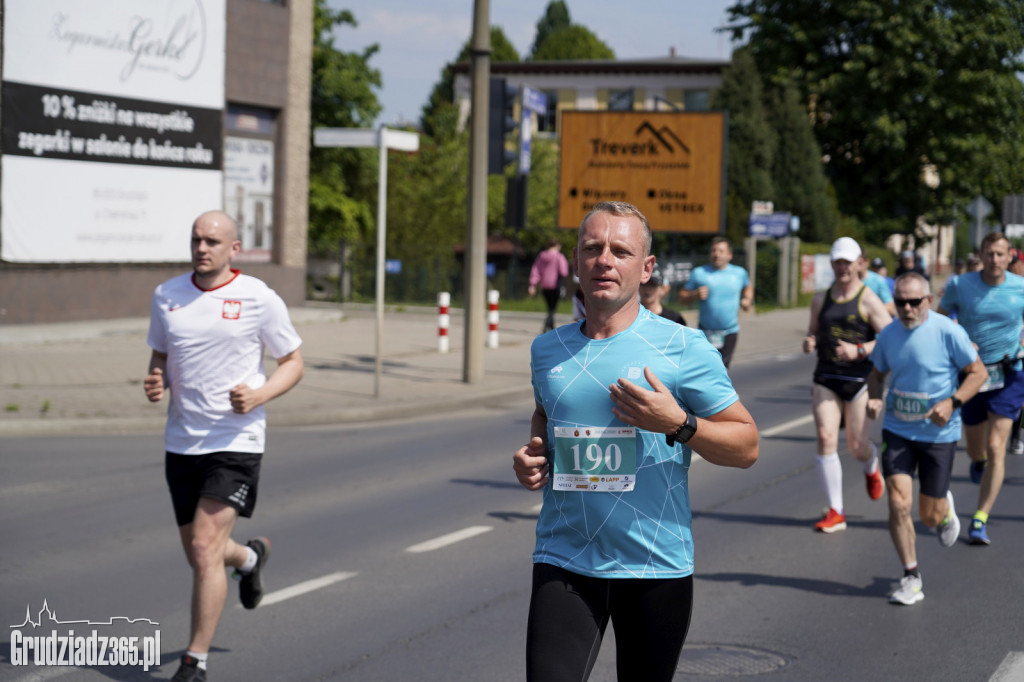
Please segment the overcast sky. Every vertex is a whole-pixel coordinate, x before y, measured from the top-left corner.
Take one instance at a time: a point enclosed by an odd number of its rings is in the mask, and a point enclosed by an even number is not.
[[[328,0],[330,7],[351,10],[359,24],[354,29],[347,25],[337,30],[335,45],[343,52],[359,51],[376,42],[381,49],[369,62],[382,73],[383,88],[376,94],[384,109],[376,124],[392,124],[401,119],[418,121],[422,108],[445,65],[454,59],[470,36],[474,0]],[[735,0],[639,0],[629,4],[616,0],[566,0],[571,20],[588,28],[613,49],[618,59],[665,58],[673,46],[677,56],[728,60],[733,49],[729,37],[713,30],[726,24],[726,9]],[[521,55],[528,53],[534,38],[536,25],[548,6],[550,0],[490,0],[490,24],[500,26]]]

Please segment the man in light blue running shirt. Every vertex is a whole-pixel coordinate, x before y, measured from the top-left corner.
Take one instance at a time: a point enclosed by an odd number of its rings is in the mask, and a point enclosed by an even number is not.
[[[941,546],[951,547],[959,537],[960,525],[949,484],[956,447],[961,435],[960,406],[975,395],[988,374],[964,329],[944,316],[930,313],[932,297],[928,281],[916,272],[900,275],[895,284],[894,297],[899,321],[891,323],[878,334],[870,359],[874,366],[868,380],[867,416],[876,420],[883,408],[882,394],[886,376],[890,377],[883,424],[882,469],[888,491],[890,534],[905,571],[897,589],[889,596],[890,603],[910,605],[923,600],[922,581],[917,562],[914,525],[912,520],[913,478],[916,472],[920,480],[919,515],[925,526],[937,528]],[[963,381],[957,380],[960,371],[964,373]]]
[[[988,373],[988,379],[975,397],[964,405],[962,414],[971,466],[971,479],[980,485],[978,506],[969,529],[969,542],[973,545],[990,545],[987,529],[990,514],[1005,477],[1005,453],[1007,440],[1024,399],[1024,374],[1019,357],[1022,320],[1024,313],[1024,278],[1007,271],[1011,259],[1009,242],[1001,232],[990,232],[984,238],[980,249],[982,270],[962,274],[948,282],[938,309],[941,314],[954,312],[975,345]]]
[[[573,261],[584,294],[586,318],[535,338],[530,352],[536,407],[531,419],[530,442],[515,452],[512,465],[521,486],[544,492],[536,530],[532,591],[527,630],[527,681],[587,680],[609,620],[614,626],[619,680],[671,681],[690,622],[694,569],[688,482],[692,446],[708,463],[747,468],[758,458],[757,427],[737,396],[718,353],[700,332],[655,315],[640,305],[639,289],[654,269],[649,222],[635,206],[622,202],[601,202],[583,219]]]
[[[861,269],[861,279],[864,284],[876,294],[885,306],[891,316],[896,316],[896,311],[893,302],[893,294],[887,279],[873,269],[868,267],[868,262],[863,254],[859,260],[859,266]],[[875,261],[881,261],[880,257],[875,259]],[[884,267],[884,261],[881,266]]]
[[[689,279],[679,293],[680,303],[691,304],[697,300],[699,316],[698,326],[708,339],[721,353],[725,367],[729,367],[737,342],[739,329],[738,310],[750,311],[753,301],[753,286],[745,269],[730,263],[734,254],[726,237],[718,236],[712,240],[709,257],[709,263],[693,270]]]

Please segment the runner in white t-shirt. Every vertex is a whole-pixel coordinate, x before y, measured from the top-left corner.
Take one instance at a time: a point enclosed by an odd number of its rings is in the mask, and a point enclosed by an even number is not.
[[[255,506],[261,460],[265,442],[265,403],[291,389],[303,376],[301,341],[291,323],[283,300],[263,282],[229,267],[240,248],[237,225],[231,217],[217,210],[199,215],[192,227],[191,246],[193,273],[175,277],[157,287],[152,298],[148,342],[153,350],[144,389],[150,402],[159,402],[170,389],[165,441],[165,472],[185,553],[193,570],[192,627],[188,649],[173,680],[184,682],[206,680],[206,660],[227,595],[226,565],[234,568],[240,576],[240,597],[245,608],[256,608],[263,594],[260,572],[270,553],[270,541],[260,536],[241,546],[229,537],[238,516],[250,517]],[[277,360],[277,366],[268,377],[263,368],[264,348]]]

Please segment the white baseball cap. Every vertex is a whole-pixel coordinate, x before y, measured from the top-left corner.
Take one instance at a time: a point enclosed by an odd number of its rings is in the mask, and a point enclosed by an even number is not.
[[[833,243],[831,250],[831,261],[844,260],[851,262],[855,261],[861,256],[862,252],[861,248],[855,240],[849,237],[841,237]]]

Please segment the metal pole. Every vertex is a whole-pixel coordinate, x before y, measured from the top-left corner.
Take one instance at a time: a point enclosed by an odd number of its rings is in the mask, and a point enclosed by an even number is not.
[[[746,247],[746,265],[750,282],[754,284],[756,292],[756,260],[757,238],[753,236],[748,236],[745,241]]]
[[[486,279],[487,146],[489,102],[490,49],[489,34],[489,0],[474,0],[474,25],[471,45],[472,63],[472,85],[470,155],[468,189],[468,219],[464,269],[465,273],[465,319],[463,379],[467,383],[478,383],[483,377],[483,367]]]
[[[786,306],[788,302],[789,282],[790,237],[783,237],[778,240],[778,262],[777,266],[778,274],[778,285],[777,300],[780,307]]]
[[[382,362],[385,278],[386,222],[387,162],[388,147],[386,136],[387,130],[383,125],[379,132],[378,146],[379,152],[379,169],[377,223],[376,293],[376,349],[374,391],[374,396],[379,398],[381,394]]]

